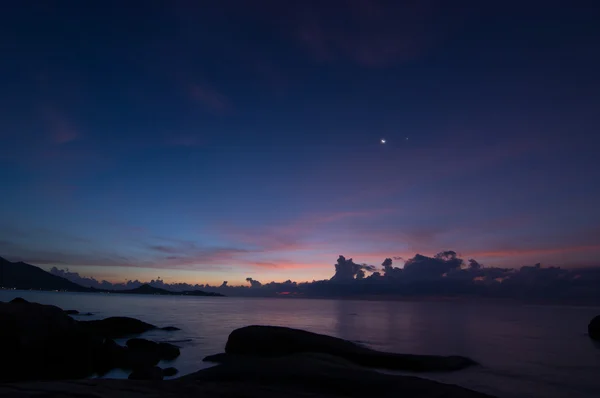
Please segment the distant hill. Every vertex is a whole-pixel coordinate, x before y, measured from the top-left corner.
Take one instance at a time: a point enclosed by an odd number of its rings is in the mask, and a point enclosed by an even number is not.
[[[217,293],[206,292],[199,290],[188,291],[178,292],[169,291],[164,289],[153,287],[148,284],[145,284],[140,287],[128,290],[124,290],[112,291],[113,293],[136,294],[161,295],[179,295],[202,296],[217,296],[221,297],[225,295]]]
[[[87,292],[91,291],[90,289],[79,285],[59,276],[54,275],[47,272],[38,267],[22,262],[12,262],[0,257],[0,287],[12,289],[32,290],[62,290],[78,292]]]
[[[111,292],[126,294],[140,294],[161,295],[173,295],[174,293],[170,291],[164,289],[153,287],[148,284],[145,284],[135,289],[113,291]]]
[[[26,290],[43,290],[50,291],[55,290],[77,292],[113,293],[134,294],[159,295],[179,295],[202,296],[215,296],[223,297],[224,295],[217,293],[206,292],[198,290],[179,292],[170,291],[145,284],[137,288],[128,290],[108,290],[89,288],[79,285],[64,278],[45,271],[38,267],[22,262],[12,262],[0,257],[0,288]]]
[[[199,290],[193,290],[191,291],[186,291],[178,292],[179,295],[200,296],[225,297],[227,297],[224,295],[219,293],[213,292],[207,292]]]

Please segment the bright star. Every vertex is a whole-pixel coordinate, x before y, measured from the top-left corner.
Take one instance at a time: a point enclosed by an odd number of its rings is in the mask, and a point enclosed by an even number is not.
[[[385,144],[386,142],[386,140],[384,139],[382,139],[380,140],[381,144]]]

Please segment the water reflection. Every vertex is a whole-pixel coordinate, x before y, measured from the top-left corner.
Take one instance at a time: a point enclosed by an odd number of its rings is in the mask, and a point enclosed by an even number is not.
[[[361,342],[378,349],[396,352],[465,355],[479,361],[482,366],[459,372],[427,375],[437,380],[458,384],[503,397],[526,397],[530,396],[588,398],[600,396],[600,388],[597,378],[600,368],[600,351],[586,335],[588,321],[600,312],[598,308],[558,307],[540,307],[478,303],[432,302],[387,302],[340,300],[256,299],[144,296],[34,292],[0,291],[0,301],[9,301],[17,295],[29,300],[96,314],[92,319],[116,315],[135,317],[160,326],[173,325],[183,329],[172,334],[162,331],[149,331],[144,337],[157,340],[170,339],[182,340],[181,356],[171,366],[177,367],[183,375],[210,365],[201,361],[204,356],[223,351],[227,337],[232,330],[251,324],[265,324],[295,327]],[[114,377],[124,377],[120,372]]]

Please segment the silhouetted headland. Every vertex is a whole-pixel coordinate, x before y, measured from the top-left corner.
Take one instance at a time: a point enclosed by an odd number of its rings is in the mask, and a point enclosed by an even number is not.
[[[136,294],[155,295],[192,296],[224,297],[224,295],[216,292],[207,292],[200,290],[182,291],[176,292],[154,287],[146,284],[134,289],[126,290],[119,290],[99,289],[81,286],[62,277],[47,272],[36,266],[22,262],[12,262],[0,257],[0,288],[24,290],[61,291],[77,292],[100,293]]]
[[[423,371],[450,371],[476,364],[468,358],[409,355],[378,352],[345,340],[295,329],[265,326],[250,326],[235,330],[230,335],[225,348],[226,354],[217,357],[223,364],[169,381],[160,381],[177,373],[177,369],[170,367],[162,369],[156,365],[162,360],[171,360],[180,356],[179,348],[173,344],[152,342],[134,336],[159,327],[133,318],[115,317],[91,321],[77,321],[57,307],[28,302],[20,298],[8,303],[0,303],[0,346],[7,369],[0,374],[0,396],[51,396],[106,397],[111,396],[134,397],[234,397],[242,395],[250,397],[354,397],[377,396],[482,398],[491,396],[456,386],[414,377],[384,374],[367,368],[374,367]],[[86,379],[94,375],[102,375],[114,368],[127,369],[131,380]],[[131,336],[124,346],[118,345],[112,338]],[[173,326],[162,330],[177,330]]]

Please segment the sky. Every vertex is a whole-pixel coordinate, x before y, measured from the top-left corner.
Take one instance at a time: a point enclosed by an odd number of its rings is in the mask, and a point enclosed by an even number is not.
[[[598,154],[600,117],[600,7],[593,1],[504,2],[347,0],[282,2],[273,0],[233,1],[28,1],[7,4],[0,16],[0,180],[2,188],[0,212],[0,256],[49,268],[55,267],[114,282],[161,277],[166,282],[248,284],[247,277],[263,281],[311,281],[331,278],[339,254],[361,263],[380,265],[385,258],[405,259],[452,250],[487,266],[516,267],[537,264],[567,268],[600,267],[600,162]]]

